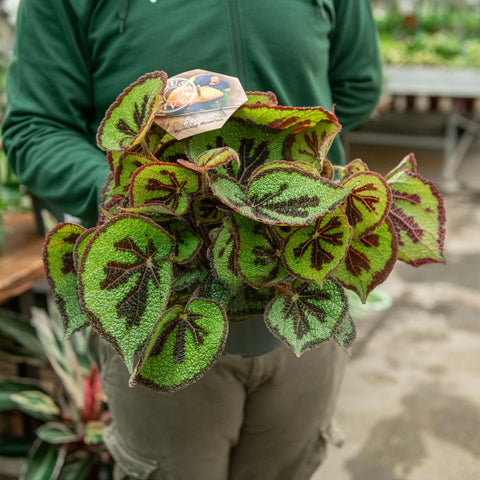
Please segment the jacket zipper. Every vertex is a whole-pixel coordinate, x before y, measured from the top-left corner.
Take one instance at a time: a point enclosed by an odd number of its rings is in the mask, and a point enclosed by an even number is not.
[[[238,0],[229,0],[229,5],[231,22],[233,41],[235,60],[237,71],[237,75],[241,83],[243,84],[244,80],[243,53],[242,42],[239,21]]]

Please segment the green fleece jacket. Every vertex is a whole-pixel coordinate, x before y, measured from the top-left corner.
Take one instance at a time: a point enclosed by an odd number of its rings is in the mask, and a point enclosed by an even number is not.
[[[183,0],[22,0],[18,17],[16,46],[7,81],[8,108],[3,127],[3,143],[10,163],[20,180],[32,193],[70,214],[81,218],[86,227],[96,223],[99,193],[108,171],[105,155],[95,146],[95,133],[105,111],[123,89],[147,71],[164,70],[170,76],[195,68],[199,68],[238,77],[246,90],[270,90],[276,93],[280,104],[295,106],[319,105],[335,111],[345,131],[357,125],[368,116],[376,104],[381,90],[381,70],[376,31],[372,18],[370,0]],[[343,161],[341,142],[337,138],[328,157],[337,164]]]

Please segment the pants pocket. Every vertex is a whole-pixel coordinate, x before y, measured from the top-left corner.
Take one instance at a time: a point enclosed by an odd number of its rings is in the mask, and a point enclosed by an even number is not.
[[[158,463],[154,460],[146,458],[137,453],[126,449],[116,433],[115,424],[113,423],[105,428],[104,433],[104,441],[107,448],[113,457],[116,463],[114,471],[114,480],[124,480],[124,477],[141,480],[147,480],[158,468]]]

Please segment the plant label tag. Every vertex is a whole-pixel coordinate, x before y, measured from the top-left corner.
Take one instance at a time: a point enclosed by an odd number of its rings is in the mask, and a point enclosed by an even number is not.
[[[197,69],[180,74],[168,79],[155,118],[155,122],[178,140],[200,133],[221,128],[228,119],[247,99],[245,92],[238,78],[203,70]]]

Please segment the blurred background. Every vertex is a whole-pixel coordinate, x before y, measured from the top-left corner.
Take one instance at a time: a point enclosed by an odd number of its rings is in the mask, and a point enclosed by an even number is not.
[[[358,336],[351,352],[337,413],[338,428],[332,429],[331,442],[344,447],[331,447],[326,462],[312,480],[480,480],[480,384],[478,376],[480,356],[480,0],[372,0],[384,64],[384,94],[373,116],[356,130],[342,135],[349,159],[362,158],[372,170],[385,174],[407,154],[414,151],[422,176],[435,181],[445,198],[447,211],[446,265],[428,265],[417,270],[404,264],[397,266],[368,310],[356,305],[355,314]],[[0,480],[19,478],[46,479],[53,477],[61,466],[61,479],[110,479],[112,461],[102,444],[102,429],[109,416],[95,371],[87,358],[84,335],[77,334],[72,341],[59,342],[55,336],[59,320],[49,308],[41,261],[42,229],[54,224],[57,220],[35,203],[9,170],[0,149]],[[4,93],[5,76],[12,49],[17,0],[0,0],[0,124],[7,104]]]

